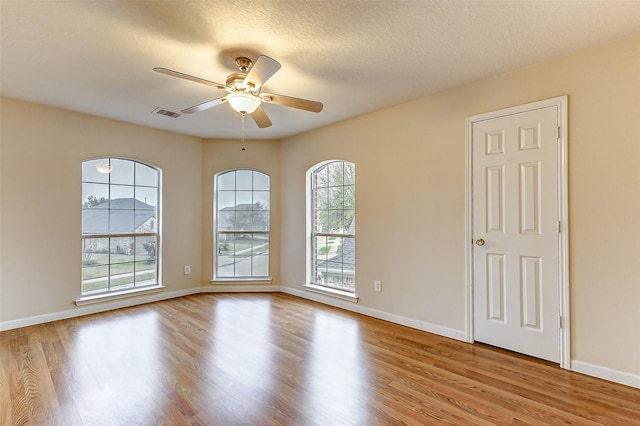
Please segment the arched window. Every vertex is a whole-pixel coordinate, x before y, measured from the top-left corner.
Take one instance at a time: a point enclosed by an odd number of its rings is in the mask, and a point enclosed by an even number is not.
[[[311,170],[309,186],[310,192],[310,216],[311,234],[310,279],[313,284],[350,293],[355,293],[355,164],[344,161],[333,161],[320,164]]]
[[[269,276],[270,184],[270,177],[266,174],[254,170],[238,169],[217,174],[215,180],[215,211],[214,224],[216,243],[215,262],[215,278],[264,278]]]
[[[159,201],[160,169],[136,161],[117,158],[102,158],[82,161],[82,277],[81,294],[85,296],[124,291],[158,285],[159,269],[159,226],[160,210]]]

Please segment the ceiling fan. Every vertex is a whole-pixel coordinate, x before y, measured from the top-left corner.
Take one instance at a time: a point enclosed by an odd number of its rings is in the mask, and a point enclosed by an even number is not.
[[[228,75],[225,85],[169,69],[160,67],[152,68],[156,72],[210,86],[228,92],[219,97],[182,110],[181,112],[189,114],[206,110],[224,103],[228,103],[236,111],[244,115],[249,114],[260,128],[265,128],[273,125],[262,107],[261,103],[270,103],[318,113],[323,110],[323,104],[319,102],[287,96],[262,92],[262,85],[281,68],[281,64],[268,56],[262,54],[254,63],[247,57],[238,57],[235,61],[240,71]]]

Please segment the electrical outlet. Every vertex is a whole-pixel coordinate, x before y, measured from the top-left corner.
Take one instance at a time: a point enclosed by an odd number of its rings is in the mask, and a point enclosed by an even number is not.
[[[381,281],[377,280],[375,280],[374,283],[374,291],[377,292],[381,292]]]
[[[190,274],[190,265],[186,265],[185,267],[184,265],[184,274],[186,275]]]

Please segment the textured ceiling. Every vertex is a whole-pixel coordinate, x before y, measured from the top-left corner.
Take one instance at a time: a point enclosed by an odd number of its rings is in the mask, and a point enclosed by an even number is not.
[[[270,55],[283,66],[264,86],[265,91],[324,102],[324,110],[317,114],[274,105],[263,106],[274,125],[260,130],[252,120],[247,120],[247,138],[281,138],[430,94],[444,89],[525,66],[632,33],[640,32],[640,1],[216,1],[0,1],[0,88],[2,95],[205,138],[234,138],[240,135],[240,116],[225,105],[175,119],[150,113],[157,107],[177,111],[221,95],[214,88],[152,72],[152,67],[165,67],[224,84],[227,75],[236,70],[233,59],[241,55],[256,59],[259,54]]]

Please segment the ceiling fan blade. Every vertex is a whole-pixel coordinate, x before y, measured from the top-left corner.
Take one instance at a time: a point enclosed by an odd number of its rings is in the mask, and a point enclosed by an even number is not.
[[[214,87],[218,89],[226,89],[226,86],[218,83],[197,77],[187,74],[165,68],[160,67],[156,67],[152,69],[159,73],[179,78]]]
[[[265,102],[280,105],[304,110],[317,113],[321,112],[323,108],[323,104],[320,102],[314,101],[298,98],[281,95],[264,93],[259,96],[265,101]]]
[[[197,105],[181,110],[182,114],[183,113],[189,114],[203,111],[210,108],[220,105],[226,101],[226,97],[224,96],[219,98],[207,101]]]
[[[258,107],[252,114],[251,112],[251,116],[254,120],[258,126],[260,128],[264,128],[268,127],[272,125],[272,123],[260,105]]]
[[[259,88],[281,68],[281,64],[272,58],[261,54],[252,66],[244,80],[244,84],[258,88]]]

